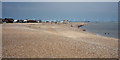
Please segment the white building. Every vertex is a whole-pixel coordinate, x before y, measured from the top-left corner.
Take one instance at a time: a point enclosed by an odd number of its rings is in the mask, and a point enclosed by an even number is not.
[[[65,24],[69,23],[69,20],[62,20],[61,23]]]
[[[24,23],[28,23],[26,22],[29,20],[25,19],[23,21]]]
[[[18,20],[15,20],[12,22],[17,23]]]

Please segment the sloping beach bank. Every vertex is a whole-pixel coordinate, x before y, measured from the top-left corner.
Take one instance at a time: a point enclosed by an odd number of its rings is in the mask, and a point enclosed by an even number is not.
[[[14,24],[6,23],[8,24],[3,24],[2,29],[2,34],[3,40],[2,38],[3,49],[2,47],[3,53],[3,57],[6,58],[104,58],[118,58],[118,39],[106,37],[101,36],[97,36],[97,35],[83,30],[79,28],[77,28],[77,25],[82,25],[85,23],[75,23],[63,24],[59,24],[41,23],[12,23]],[[73,25],[72,27],[70,26]]]

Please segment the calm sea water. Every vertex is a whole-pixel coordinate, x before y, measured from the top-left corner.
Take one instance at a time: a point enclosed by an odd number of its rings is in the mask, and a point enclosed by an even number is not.
[[[96,22],[92,23],[94,22],[90,23],[89,24],[82,27],[84,29],[85,29],[90,32],[97,33],[95,34],[100,35],[108,37],[118,38],[118,23],[116,22],[104,22],[94,23]],[[105,35],[105,33],[106,33],[106,34]],[[108,33],[109,33],[109,34],[108,35]]]

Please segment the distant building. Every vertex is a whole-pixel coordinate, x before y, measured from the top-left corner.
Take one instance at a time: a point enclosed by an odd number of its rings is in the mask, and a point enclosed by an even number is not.
[[[10,18],[9,18],[2,19],[2,22],[5,23],[13,23],[14,21],[14,19]]]
[[[65,24],[69,23],[69,20],[62,20],[61,23]]]
[[[49,23],[51,21],[46,21],[46,23]]]
[[[28,19],[24,19],[23,22],[26,23],[28,22]]]
[[[43,22],[40,20],[35,21],[38,23],[39,23]]]
[[[17,23],[18,23],[18,20],[15,20],[12,22]]]
[[[34,20],[28,20],[28,23],[36,23],[38,21]]]
[[[19,23],[23,23],[23,20],[19,20],[18,19]]]

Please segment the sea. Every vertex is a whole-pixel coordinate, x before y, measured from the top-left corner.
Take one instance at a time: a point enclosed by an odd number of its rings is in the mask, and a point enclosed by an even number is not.
[[[89,22],[91,23],[87,23],[89,24],[82,27],[80,28],[84,29],[89,32],[95,33],[95,34],[107,37],[117,38],[118,40],[118,35],[119,33],[120,34],[119,32],[118,34],[118,26],[118,22]]]

